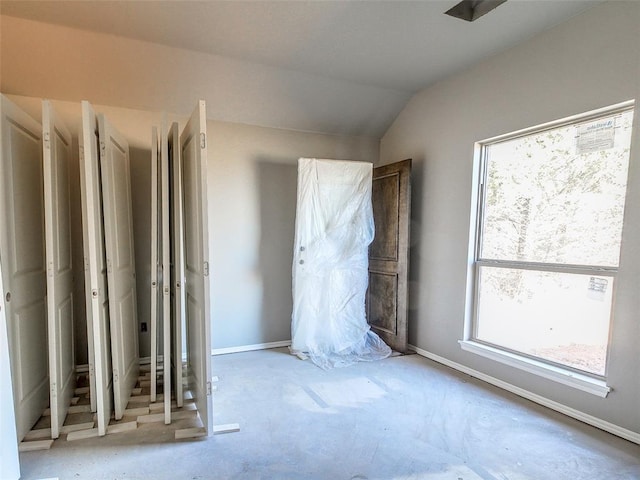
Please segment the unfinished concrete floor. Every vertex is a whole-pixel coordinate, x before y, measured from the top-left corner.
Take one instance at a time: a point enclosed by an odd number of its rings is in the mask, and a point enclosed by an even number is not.
[[[327,372],[288,354],[286,348],[213,357],[213,372],[220,378],[214,398],[215,424],[240,423],[240,432],[193,440],[172,441],[173,433],[161,424],[141,424],[136,431],[69,443],[62,436],[49,451],[21,453],[22,479],[54,478],[65,479],[278,479],[385,480],[389,479],[468,480],[577,480],[640,479],[640,447],[423,358],[416,355],[396,357],[372,364],[366,363]]]

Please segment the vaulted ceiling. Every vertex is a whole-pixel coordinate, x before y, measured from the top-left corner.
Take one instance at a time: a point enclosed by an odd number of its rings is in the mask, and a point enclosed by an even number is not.
[[[599,3],[595,0],[509,0],[491,12],[472,23],[444,15],[458,0],[412,1],[210,1],[3,1],[0,6],[3,15],[160,44],[250,64],[257,68],[274,69],[292,91],[301,90],[298,96],[305,96],[308,111],[316,110],[325,117],[315,122],[311,112],[307,124],[291,115],[290,122],[273,112],[274,126],[363,135],[381,136],[414,93],[556,25]],[[327,95],[337,90],[366,103],[370,97],[377,109],[375,122],[371,121],[372,107],[359,108],[351,102],[327,102]],[[264,124],[270,113],[265,111],[255,118],[233,118],[229,120]],[[328,104],[332,111],[330,115],[323,111]],[[3,83],[3,89],[18,87]]]

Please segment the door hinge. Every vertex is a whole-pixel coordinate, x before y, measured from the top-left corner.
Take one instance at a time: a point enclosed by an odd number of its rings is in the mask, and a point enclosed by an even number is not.
[[[212,394],[212,384],[209,380],[206,385],[206,392],[207,396],[211,396]]]
[[[206,134],[203,132],[201,132],[200,135],[200,148],[202,149],[206,148]]]
[[[104,157],[106,154],[106,146],[104,142],[103,141],[99,141],[100,145],[101,156]]]
[[[205,261],[203,265],[203,270],[204,276],[208,276],[209,274],[209,262],[207,261]]]
[[[50,149],[50,132],[45,132],[44,135],[43,141],[46,149]]]
[[[112,273],[112,267],[111,260],[107,260],[107,271],[108,273]]]

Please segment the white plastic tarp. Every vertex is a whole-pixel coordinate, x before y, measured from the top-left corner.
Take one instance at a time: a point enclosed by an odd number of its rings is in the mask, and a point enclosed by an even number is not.
[[[301,158],[298,162],[298,186],[296,220],[292,274],[293,278],[292,353],[304,358],[308,355],[314,363],[325,369],[349,365],[357,361],[370,361],[388,357],[392,351],[370,328],[366,321],[365,298],[368,281],[368,247],[374,237],[374,225],[371,199],[372,179],[372,163]]]

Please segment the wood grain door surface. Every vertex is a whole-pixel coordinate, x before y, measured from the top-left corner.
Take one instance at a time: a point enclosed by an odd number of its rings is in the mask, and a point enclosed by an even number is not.
[[[367,295],[367,318],[371,327],[393,350],[403,353],[407,352],[408,282],[410,204],[410,185],[411,159],[375,168],[373,172],[372,198],[375,228],[375,237],[369,249],[369,285]]]

